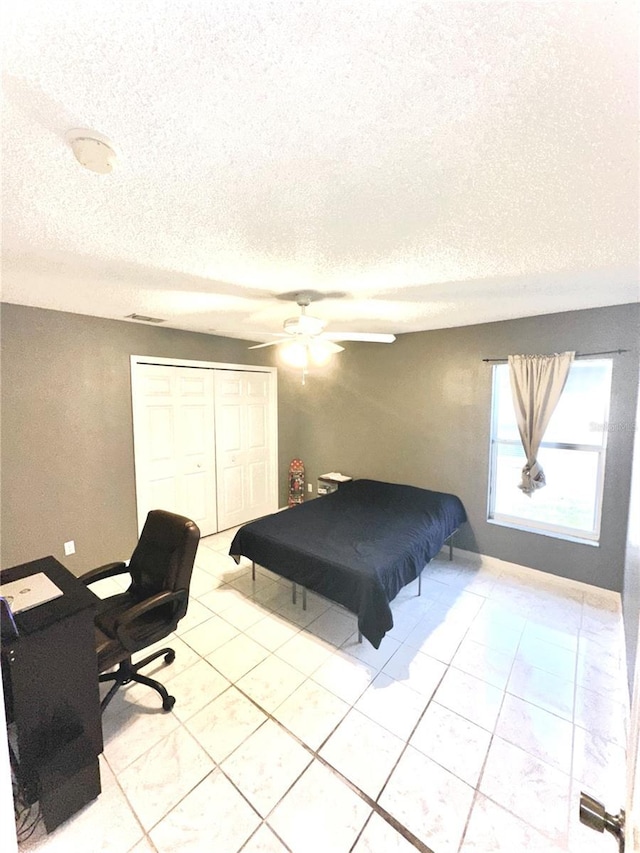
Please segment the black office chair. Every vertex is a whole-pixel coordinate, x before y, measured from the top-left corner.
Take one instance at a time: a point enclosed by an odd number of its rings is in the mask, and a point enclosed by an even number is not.
[[[160,682],[139,673],[140,669],[163,655],[167,665],[173,662],[176,653],[170,648],[162,648],[137,663],[132,663],[132,655],[169,635],[187,611],[190,581],[200,536],[198,525],[185,517],[160,510],[152,510],[148,515],[139,540],[127,567],[124,562],[111,563],[89,571],[80,578],[86,586],[102,579],[126,573],[132,577],[128,591],[99,600],[95,621],[99,682],[115,682],[100,704],[103,712],[120,686],[135,681],[152,687],[161,695],[163,710],[170,711],[176,701]]]

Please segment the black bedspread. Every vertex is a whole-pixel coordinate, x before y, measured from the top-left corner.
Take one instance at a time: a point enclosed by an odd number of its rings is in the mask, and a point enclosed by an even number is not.
[[[344,484],[334,493],[254,521],[242,527],[233,539],[229,553],[237,560],[243,555],[262,566],[342,605],[358,616],[358,628],[377,649],[385,634],[393,625],[390,603],[403,586],[415,579],[426,565],[440,550],[444,542],[467,518],[461,500],[453,495],[418,488],[362,479]]]

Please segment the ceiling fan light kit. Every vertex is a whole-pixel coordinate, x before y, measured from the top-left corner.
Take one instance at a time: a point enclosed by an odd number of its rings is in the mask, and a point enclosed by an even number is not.
[[[278,354],[281,360],[288,366],[305,370],[309,365],[309,355],[307,347],[303,341],[292,340],[294,341],[284,343],[279,347]]]
[[[293,367],[306,369],[310,366],[325,366],[330,360],[333,354],[344,350],[344,347],[327,340],[319,340],[298,338],[288,342],[281,343],[279,347],[279,356],[285,364]]]

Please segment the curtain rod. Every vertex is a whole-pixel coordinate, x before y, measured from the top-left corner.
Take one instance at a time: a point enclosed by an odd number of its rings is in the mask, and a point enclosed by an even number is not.
[[[626,349],[619,349],[615,350],[587,353],[576,353],[575,358],[582,358],[618,354],[622,354],[630,351]],[[486,363],[506,363],[508,359],[506,358],[485,358],[481,360]]]

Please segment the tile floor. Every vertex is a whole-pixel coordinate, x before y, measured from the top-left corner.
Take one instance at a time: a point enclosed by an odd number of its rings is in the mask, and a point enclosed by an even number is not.
[[[103,715],[102,795],[48,837],[40,827],[20,849],[70,853],[77,851],[257,853],[408,853],[415,850],[439,853],[567,853],[615,853],[614,840],[583,829],[576,816],[580,788],[602,798],[614,811],[624,804],[626,701],[619,599],[614,595],[497,561],[477,565],[459,555],[450,563],[443,554],[425,569],[420,598],[415,583],[404,589],[393,604],[395,626],[378,650],[357,641],[355,616],[311,593],[306,611],[291,602],[291,585],[260,567],[254,583],[246,560],[239,567],[226,555],[234,530],[201,541],[193,578],[189,611],[172,642],[177,658],[172,666],[157,665],[155,673],[178,698],[172,713],[163,714],[156,693],[138,684],[122,689]],[[103,582],[101,594],[114,592],[114,580]]]

